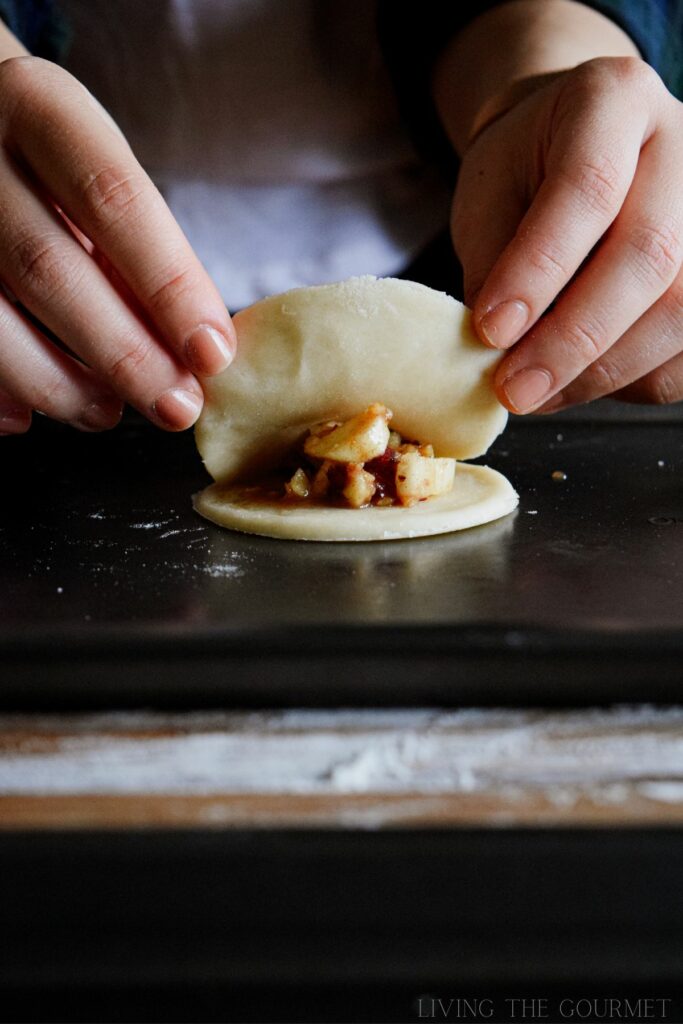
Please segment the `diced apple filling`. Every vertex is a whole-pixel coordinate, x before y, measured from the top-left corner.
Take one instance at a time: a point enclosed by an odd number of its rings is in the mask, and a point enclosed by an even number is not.
[[[286,494],[300,498],[305,498],[309,495],[311,487],[309,480],[303,469],[299,468],[295,472],[292,477],[285,485],[285,490]]]
[[[375,476],[363,469],[362,465],[350,463],[347,467],[347,482],[341,493],[353,508],[360,508],[369,504],[376,490]]]
[[[406,452],[399,457],[396,469],[396,493],[402,505],[410,505],[427,498],[449,492],[453,488],[455,472],[455,460],[451,458],[426,457],[416,452]]]
[[[388,428],[393,413],[381,403],[373,403],[363,412],[344,422],[328,421],[312,428],[303,445],[303,463],[285,484],[285,497],[295,500],[310,499],[316,500],[341,501],[355,508],[366,507],[371,504],[380,507],[396,505],[409,506],[450,491],[454,485],[456,459],[435,457],[433,445],[404,440],[398,432]]]
[[[307,456],[344,463],[362,464],[382,454],[388,446],[390,434],[388,423],[392,414],[387,408],[379,403],[373,403],[365,411],[338,425],[332,425],[332,429],[327,430],[331,424],[322,424],[323,433],[312,432],[305,442],[304,451]]]

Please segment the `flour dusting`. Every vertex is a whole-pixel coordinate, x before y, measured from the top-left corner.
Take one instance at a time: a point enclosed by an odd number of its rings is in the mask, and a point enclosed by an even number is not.
[[[201,570],[207,575],[213,578],[238,577],[244,575],[244,571],[239,565],[233,564],[217,564],[215,565],[209,565],[201,566]]]
[[[683,805],[683,709],[636,706],[605,710],[557,711],[470,709],[461,711],[407,710],[247,712],[150,713],[50,716],[0,715],[0,737],[17,737],[0,749],[0,794],[174,793],[179,794],[342,794],[504,795],[511,802],[534,793],[559,810],[584,801],[602,807],[626,806],[633,800]]]
[[[173,522],[173,518],[157,521],[139,522],[135,522],[128,524],[131,529],[150,530],[155,529],[159,529]]]

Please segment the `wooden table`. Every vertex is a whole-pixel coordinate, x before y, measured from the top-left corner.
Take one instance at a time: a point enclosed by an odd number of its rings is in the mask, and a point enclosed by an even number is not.
[[[681,1004],[683,860],[683,708],[640,705],[583,710],[440,709],[151,712],[7,715],[0,717],[0,872],[5,921],[12,926],[0,963],[5,1004],[21,1011],[10,1019],[215,1020],[418,1020],[432,998],[492,998],[500,1020],[507,1020],[505,998],[517,993],[559,1000],[603,993],[668,998],[669,1017]]]
[[[228,828],[242,827],[376,829],[398,827],[487,828],[615,826],[669,827],[683,822],[683,708],[640,706],[564,711],[472,709],[449,711],[429,709],[384,710],[158,713],[140,711],[96,714],[0,716],[0,825],[3,829]]]

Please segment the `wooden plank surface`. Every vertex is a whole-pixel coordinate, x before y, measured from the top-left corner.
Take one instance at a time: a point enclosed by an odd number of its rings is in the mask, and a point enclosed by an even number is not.
[[[387,827],[668,826],[683,822],[683,708],[639,706],[571,711],[465,709],[460,711],[412,710],[157,713],[151,712],[57,715],[0,715],[0,827],[7,829],[313,827],[382,829]]]

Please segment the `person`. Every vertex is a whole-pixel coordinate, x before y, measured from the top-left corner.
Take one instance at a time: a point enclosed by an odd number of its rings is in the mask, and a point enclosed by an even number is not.
[[[392,273],[432,235],[445,211],[446,193],[427,165],[406,159],[406,143],[387,114],[388,67],[404,112],[417,136],[433,121],[460,162],[451,211],[452,240],[463,269],[465,293],[481,341],[503,351],[494,382],[500,399],[513,413],[548,412],[607,395],[638,402],[670,403],[683,399],[683,107],[651,64],[680,69],[681,21],[676,4],[631,1],[515,0],[454,5],[382,5],[386,67],[333,38],[327,54],[312,54],[309,16],[320,26],[335,8],[344,24],[372,36],[364,3],[329,4],[190,0],[65,4],[77,21],[96,8],[100,38],[73,31],[73,45],[94,76],[115,66],[104,100],[115,120],[65,67],[29,53],[17,36],[47,38],[54,23],[52,0],[21,5],[0,0],[8,22],[0,32],[0,434],[27,431],[34,410],[84,430],[104,430],[117,424],[125,401],[163,429],[184,430],[196,420],[202,405],[201,377],[223,371],[235,356],[235,333],[227,310],[275,289],[362,272]],[[202,68],[193,50],[202,19],[226,9],[238,18],[238,32],[205,30]],[[182,51],[165,60],[169,22],[161,16],[171,8]],[[108,49],[105,35],[114,24],[120,35]],[[282,22],[285,12],[299,17],[298,29]]]

